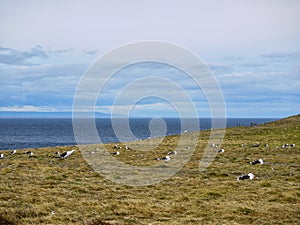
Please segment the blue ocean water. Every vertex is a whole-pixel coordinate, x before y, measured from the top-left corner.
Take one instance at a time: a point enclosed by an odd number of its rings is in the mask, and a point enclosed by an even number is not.
[[[3,119],[0,119],[0,150],[13,149],[35,148],[46,147],[71,145],[75,145],[76,143],[74,136],[72,124],[72,119],[44,119],[40,118],[36,119],[29,118],[23,119],[12,119],[7,118]],[[132,136],[122,136],[121,141],[115,133],[110,119],[100,118],[95,120],[98,133],[102,143],[125,141],[132,141]],[[137,139],[146,139],[153,135],[153,131],[149,126],[151,119],[147,118],[133,118],[129,120],[130,129],[136,140]],[[176,118],[164,118],[165,130],[164,135],[180,134],[184,130],[195,131],[195,127],[192,119],[189,123],[185,123],[187,127],[182,127],[180,119]],[[248,126],[252,123],[260,124],[276,120],[276,118],[229,118],[227,121],[227,127],[242,126]],[[207,118],[199,118],[200,126],[200,130],[211,129],[211,120]],[[119,119],[118,123],[122,130],[122,124],[126,124],[126,119]],[[154,136],[161,136],[161,134],[154,134]]]

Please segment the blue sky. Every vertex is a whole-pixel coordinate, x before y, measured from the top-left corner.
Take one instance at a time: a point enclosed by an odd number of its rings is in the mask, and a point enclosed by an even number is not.
[[[300,113],[300,98],[300,2],[296,0],[225,1],[139,1],[135,0],[127,1],[30,1],[2,0],[0,4],[0,80],[1,84],[0,95],[0,111],[2,116],[9,112],[70,112],[77,86],[88,67],[104,54],[117,47],[128,43],[147,40],[164,41],[180,45],[196,53],[209,67],[214,73],[223,93],[228,117],[283,117]],[[196,89],[184,73],[171,66],[154,63],[145,63],[128,67],[114,75],[100,95],[95,108],[98,112],[111,113],[116,96],[128,82],[142,76],[158,75],[172,80],[182,86],[194,101],[200,117],[210,117],[209,105],[201,91]],[[149,92],[149,98],[137,101],[134,106],[123,103],[114,106],[119,115],[125,113],[131,108],[130,116],[177,116],[176,112],[170,103],[150,96],[154,93],[163,92],[173,93],[158,82],[149,82],[142,84],[130,98],[134,98],[140,92]]]

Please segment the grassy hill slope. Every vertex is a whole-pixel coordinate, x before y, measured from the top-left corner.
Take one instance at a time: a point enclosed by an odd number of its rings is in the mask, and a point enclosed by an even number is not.
[[[226,134],[221,148],[225,149],[225,153],[220,153],[204,172],[200,172],[198,168],[210,131],[204,131],[200,133],[199,145],[190,160],[183,169],[170,178],[158,184],[142,187],[132,187],[113,183],[94,171],[87,163],[78,151],[65,160],[57,158],[53,152],[69,150],[73,147],[66,147],[29,149],[35,153],[34,157],[23,154],[26,150],[18,151],[16,155],[9,155],[9,151],[0,151],[5,154],[5,158],[0,160],[0,224],[153,224],[300,224],[300,138],[300,115],[254,127],[246,127],[230,128],[226,130]],[[119,160],[134,165],[146,165],[153,163],[167,164],[167,162],[156,162],[153,158],[163,155],[175,146],[178,141],[178,136],[165,137],[160,146],[153,151],[143,152],[143,156],[138,160],[133,155],[142,154],[138,151],[120,150]],[[236,181],[237,176],[251,172],[256,176],[253,180]],[[262,165],[251,165],[247,162],[261,158],[266,162]],[[285,143],[296,144],[294,148],[280,148]],[[108,151],[113,151],[113,144],[106,144]],[[97,149],[94,144],[90,149]],[[268,143],[268,147],[263,146]]]

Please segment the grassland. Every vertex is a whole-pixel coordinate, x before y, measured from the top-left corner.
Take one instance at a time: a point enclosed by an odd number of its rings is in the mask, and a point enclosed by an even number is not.
[[[198,168],[210,131],[204,131],[200,133],[199,144],[188,163],[172,177],[160,183],[148,186],[127,186],[114,183],[93,170],[86,162],[79,150],[65,160],[57,158],[53,153],[57,151],[64,151],[76,148],[77,146],[36,149],[30,149],[35,154],[32,158],[23,153],[29,149],[18,151],[16,155],[9,155],[9,151],[1,151],[6,157],[0,161],[0,224],[150,224],[300,224],[300,115],[259,126],[228,128],[221,148],[225,149],[224,153],[218,155],[208,168],[204,172],[200,172]],[[137,160],[134,156],[135,152],[120,150],[119,160],[136,165],[147,165],[147,163],[168,163],[155,161],[152,159],[164,154],[175,146],[178,141],[178,136],[170,136],[165,138],[160,146],[155,151],[143,152],[144,156]],[[251,171],[256,177],[252,180],[236,181],[237,176]],[[260,158],[264,159],[265,165],[251,165],[246,162]],[[296,148],[280,148],[285,143],[296,143]],[[113,144],[107,144],[108,151],[113,151]],[[257,143],[260,147],[249,147]],[[263,147],[267,142],[269,147]],[[98,146],[88,146],[94,149]]]

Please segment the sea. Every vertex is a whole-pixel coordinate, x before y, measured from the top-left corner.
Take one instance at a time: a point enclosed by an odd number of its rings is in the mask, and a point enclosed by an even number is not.
[[[6,150],[30,148],[37,148],[59,146],[71,146],[77,144],[74,134],[72,122],[72,119],[64,118],[17,118],[0,118],[0,150]],[[200,118],[199,121],[200,126],[194,126],[194,120],[191,120],[190,126],[182,127],[182,121],[178,118],[164,118],[162,122],[158,120],[159,124],[163,124],[163,133],[157,133],[153,132],[153,122],[151,127],[152,118],[140,118],[120,119],[117,123],[119,126],[118,130],[122,129],[123,125],[125,130],[129,123],[130,135],[126,136],[126,131],[120,138],[118,132],[116,133],[111,118],[100,118],[95,119],[96,129],[99,135],[101,142],[104,143],[131,141],[133,137],[137,140],[141,140],[151,138],[157,136],[165,136],[179,134],[186,130],[187,131],[194,131],[211,129],[211,118]],[[279,118],[228,118],[226,121],[226,127],[246,126],[263,124],[269,122],[277,120]]]

